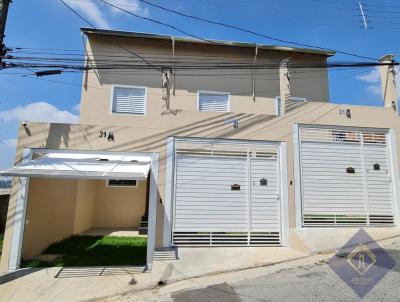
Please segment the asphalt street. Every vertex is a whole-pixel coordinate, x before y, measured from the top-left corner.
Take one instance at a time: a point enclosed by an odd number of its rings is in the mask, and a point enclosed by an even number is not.
[[[222,278],[204,287],[194,281],[190,284],[190,288],[167,292],[159,289],[143,295],[133,295],[125,298],[120,301],[158,301],[165,302],[169,301],[180,302],[231,302],[251,302],[269,301],[274,302],[297,302],[330,301],[334,302],[359,301],[400,301],[400,240],[384,248],[397,264],[362,298],[361,298],[338,276],[327,263],[328,261],[319,262],[311,265],[300,266],[253,277],[241,278],[237,281],[232,280],[226,281]]]

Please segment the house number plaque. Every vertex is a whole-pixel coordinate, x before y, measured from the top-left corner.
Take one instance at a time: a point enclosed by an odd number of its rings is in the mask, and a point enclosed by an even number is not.
[[[103,138],[108,140],[109,141],[113,141],[115,140],[114,135],[112,131],[100,131],[99,134],[99,138]]]

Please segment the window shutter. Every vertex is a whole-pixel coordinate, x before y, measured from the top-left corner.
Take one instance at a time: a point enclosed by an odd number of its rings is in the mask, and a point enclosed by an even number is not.
[[[199,111],[223,112],[228,112],[229,110],[229,94],[211,93],[206,93],[200,92],[199,95]]]
[[[146,92],[145,88],[125,87],[114,87],[113,100],[112,113],[128,113],[133,114],[144,115],[145,113]]]

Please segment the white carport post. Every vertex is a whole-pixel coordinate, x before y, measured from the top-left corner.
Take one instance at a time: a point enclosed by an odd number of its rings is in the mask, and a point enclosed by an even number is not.
[[[168,249],[171,245],[172,227],[172,214],[173,192],[173,187],[174,181],[173,183],[174,171],[174,137],[167,137],[167,151],[165,184],[164,212],[163,237],[163,247]]]
[[[19,183],[17,193],[16,203],[13,223],[12,236],[9,257],[8,270],[13,271],[17,270],[20,266],[21,255],[22,251],[22,244],[24,232],[28,196],[30,177],[19,177]],[[29,161],[32,157],[32,153],[31,149],[24,149],[23,152],[22,163]]]
[[[156,235],[156,221],[157,215],[158,193],[158,166],[159,154],[153,152],[151,162],[151,167],[149,175],[150,179],[149,201],[148,218],[148,226],[147,249],[147,269],[150,270],[152,269],[153,260],[154,256]]]

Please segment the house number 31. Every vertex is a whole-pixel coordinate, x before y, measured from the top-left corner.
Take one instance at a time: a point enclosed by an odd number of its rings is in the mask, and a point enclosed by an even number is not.
[[[99,134],[99,138],[104,138],[108,140],[109,141],[114,141],[114,136],[113,132],[109,131],[108,132],[106,131],[100,131]]]

